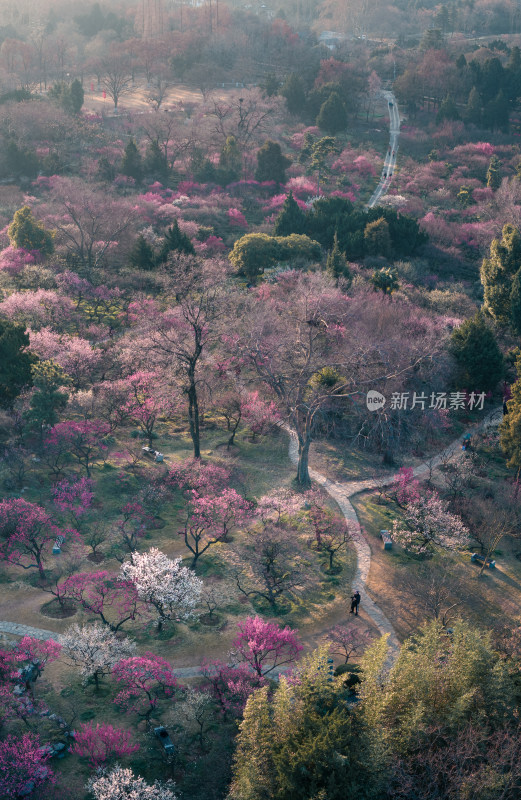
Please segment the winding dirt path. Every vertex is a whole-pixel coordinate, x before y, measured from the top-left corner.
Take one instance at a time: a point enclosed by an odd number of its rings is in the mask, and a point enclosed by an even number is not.
[[[380,479],[370,479],[347,482],[335,482],[310,468],[310,477],[317,483],[334,499],[349,524],[357,557],[357,566],[352,587],[359,590],[362,596],[362,606],[373,621],[382,635],[388,635],[389,652],[386,666],[390,667],[398,655],[400,646],[395,630],[381,609],[371,598],[366,587],[371,563],[371,548],[363,533],[354,508],[350,500],[355,495],[363,491],[377,488],[391,484],[395,480],[397,472]],[[475,433],[488,426],[495,426],[503,416],[500,408],[492,411],[481,422],[471,427],[435,456],[417,466],[413,471],[414,477],[423,478],[448,458],[458,458],[462,456],[461,446],[466,432]],[[59,633],[7,621],[0,621],[0,634],[27,636],[43,640],[52,639],[59,642],[61,638]],[[284,428],[289,435],[289,458],[295,465],[298,460],[298,444],[296,436],[289,428]],[[200,668],[196,666],[175,669],[177,675],[182,678],[197,677],[200,673]]]

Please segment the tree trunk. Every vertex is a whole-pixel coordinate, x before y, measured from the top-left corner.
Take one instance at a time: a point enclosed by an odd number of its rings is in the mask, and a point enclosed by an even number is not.
[[[309,488],[311,485],[311,481],[309,473],[309,454],[310,442],[309,440],[303,443],[299,442],[299,454],[297,470],[297,483],[303,488]]]
[[[199,414],[197,391],[194,376],[190,374],[190,386],[188,391],[189,407],[189,420],[190,434],[193,442],[194,458],[200,458],[200,437]]]

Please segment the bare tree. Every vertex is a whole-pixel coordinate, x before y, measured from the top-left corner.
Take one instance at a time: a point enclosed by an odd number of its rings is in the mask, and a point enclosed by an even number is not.
[[[247,597],[259,597],[267,601],[272,608],[276,606],[278,599],[293,589],[301,585],[301,576],[294,563],[293,556],[294,549],[289,544],[285,533],[282,529],[275,526],[267,525],[261,531],[251,534],[252,542],[252,547],[244,554],[249,565],[251,574],[247,576],[237,571],[235,576],[237,586],[240,592]]]
[[[130,61],[126,56],[115,54],[103,59],[101,67],[102,78],[101,83],[113,101],[115,110],[117,109],[120,98],[131,91],[132,83],[132,73]]]
[[[399,576],[399,588],[414,599],[413,607],[429,620],[434,619],[440,621],[443,626],[447,626],[456,608],[461,605],[462,599],[458,596],[459,586],[459,581],[453,570],[448,571],[440,566],[429,564],[416,571],[408,570]]]

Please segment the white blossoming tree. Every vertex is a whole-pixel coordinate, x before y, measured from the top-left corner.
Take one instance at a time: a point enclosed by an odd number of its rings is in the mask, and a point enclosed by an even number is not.
[[[120,577],[133,583],[141,600],[155,608],[158,614],[157,627],[160,631],[166,620],[187,620],[195,616],[194,610],[200,600],[203,583],[191,569],[182,566],[182,558],[171,559],[156,548],[151,548],[147,553],[133,552],[130,561],[126,562],[120,568]]]
[[[105,625],[97,621],[93,624],[81,626],[75,623],[66,630],[61,639],[66,660],[80,669],[84,684],[93,679],[98,689],[100,679],[103,675],[110,674],[114,665],[122,659],[129,658],[135,654],[136,644],[129,639],[119,637]]]
[[[447,503],[435,492],[430,492],[422,495],[409,502],[406,507],[403,519],[395,520],[393,528],[394,539],[408,551],[418,554],[433,552],[439,548],[456,551],[467,545],[470,540],[469,531],[464,525],[460,517],[449,512]]]
[[[135,776],[131,769],[126,769],[117,765],[108,772],[104,770],[100,770],[95,777],[88,782],[86,788],[96,800],[177,800],[172,782],[162,783],[157,781],[152,785],[146,783],[143,778]]]

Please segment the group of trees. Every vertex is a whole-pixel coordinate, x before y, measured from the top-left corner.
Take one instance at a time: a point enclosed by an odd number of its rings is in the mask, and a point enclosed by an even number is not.
[[[332,250],[336,241],[339,248],[350,261],[362,258],[366,255],[401,256],[413,254],[427,241],[427,236],[419,227],[417,221],[407,215],[399,214],[393,208],[380,208],[370,209],[366,212],[345,198],[337,197],[321,197],[314,202],[310,211],[306,212],[301,209],[290,193],[275,223],[275,233],[279,236],[289,236],[293,234],[304,234],[317,241],[327,250]]]
[[[430,48],[420,53],[418,60],[409,66],[396,80],[395,89],[400,100],[406,104],[411,112],[421,105],[427,107],[431,106],[438,109],[437,121],[462,120],[467,124],[507,132],[510,113],[515,107],[521,92],[521,58],[519,49],[516,45],[510,52],[508,60],[504,63],[499,55],[492,55],[482,61],[461,54],[457,59],[441,48]]]
[[[458,621],[448,633],[435,621],[405,642],[397,659],[386,678],[380,672],[387,653],[384,640],[369,648],[362,660],[361,684],[356,688],[360,702],[353,704],[350,682],[330,675],[325,652],[318,651],[302,661],[289,681],[283,676],[273,694],[266,688],[256,689],[247,702],[238,737],[229,800],[256,800],[268,796],[285,798],[326,795],[339,800],[351,791],[364,798],[399,797],[432,799],[442,796],[456,796],[470,786],[477,797],[487,786],[491,796],[514,798],[519,777],[518,765],[511,758],[518,730],[513,711],[516,704],[513,677],[517,668],[517,659],[504,661],[493,648],[490,637]],[[503,756],[496,760],[503,746]]]

